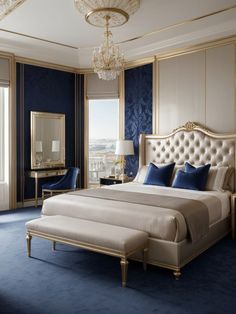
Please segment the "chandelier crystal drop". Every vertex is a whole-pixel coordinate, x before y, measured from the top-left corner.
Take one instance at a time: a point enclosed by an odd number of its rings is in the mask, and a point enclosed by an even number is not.
[[[117,77],[124,68],[124,55],[120,51],[119,47],[113,43],[112,34],[109,28],[123,25],[129,20],[129,16],[137,11],[140,5],[140,0],[74,0],[76,7],[80,13],[84,14],[86,22],[94,26],[101,27],[105,27],[104,38],[102,45],[98,48],[94,49],[92,60],[92,64],[95,73],[97,73],[100,79],[107,80],[115,80]]]
[[[119,46],[114,45],[112,38],[112,34],[109,30],[109,21],[110,17],[108,15],[106,18],[106,30],[104,33],[104,40],[102,44],[99,48],[95,48],[93,54],[92,61],[92,65],[94,69],[94,72],[98,74],[99,78],[105,80],[114,80],[120,73],[124,67],[124,55],[120,51]]]

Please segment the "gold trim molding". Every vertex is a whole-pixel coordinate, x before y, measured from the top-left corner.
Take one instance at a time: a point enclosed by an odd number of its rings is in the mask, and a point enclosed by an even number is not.
[[[117,43],[117,44],[121,44],[130,42],[144,38],[148,37],[155,34],[168,30],[181,26],[187,24],[204,19],[208,17],[212,16],[225,12],[229,11],[236,8],[236,5],[235,5],[215,11],[212,12],[207,14],[190,19],[179,22],[165,27],[160,28],[160,29],[149,32],[142,35],[131,38]]]

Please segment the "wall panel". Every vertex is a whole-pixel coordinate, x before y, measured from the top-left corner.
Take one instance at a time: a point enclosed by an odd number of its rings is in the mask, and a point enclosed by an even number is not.
[[[159,61],[159,75],[158,79],[159,83],[159,89],[158,93],[159,97],[159,113],[158,118],[159,134],[165,134],[170,132],[175,128],[183,124],[187,121],[197,121],[205,125],[205,51],[195,53],[188,54]]]
[[[206,126],[214,131],[225,133],[224,132],[236,132],[235,115],[235,88],[234,84],[235,66],[235,57],[234,44],[223,46],[206,50]]]
[[[133,140],[134,146],[135,156],[128,156],[126,160],[127,161],[126,172],[129,175],[135,175],[138,169],[139,137],[140,133],[152,134],[152,97],[153,65],[151,64],[146,65],[131,69],[125,71],[125,139]]]

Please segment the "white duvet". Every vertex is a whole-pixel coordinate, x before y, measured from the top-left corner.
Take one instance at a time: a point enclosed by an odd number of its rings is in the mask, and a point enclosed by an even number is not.
[[[78,196],[79,195],[72,195],[67,193],[58,195],[45,200],[43,205],[42,212],[43,215],[61,215],[73,217],[126,227],[144,231],[148,233],[150,237],[171,241],[179,242],[187,237],[187,229],[184,217],[178,211],[159,207],[142,205],[102,199]],[[230,211],[230,192],[206,191],[197,191],[181,189],[176,189],[169,187],[151,186],[133,182],[129,183],[103,187],[104,188],[143,193],[147,194],[170,195],[190,199],[199,200],[205,203],[209,209],[209,215],[210,225],[228,216]],[[217,210],[209,196],[214,195],[220,200],[221,208]]]

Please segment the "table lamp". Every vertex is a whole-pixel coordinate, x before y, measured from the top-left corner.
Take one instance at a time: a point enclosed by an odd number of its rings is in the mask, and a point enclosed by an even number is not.
[[[124,181],[127,177],[127,176],[125,173],[125,166],[126,162],[125,160],[125,156],[130,155],[134,155],[134,150],[133,141],[131,140],[118,140],[116,143],[116,147],[115,154],[120,156],[121,169],[121,173],[119,177],[120,180]]]

